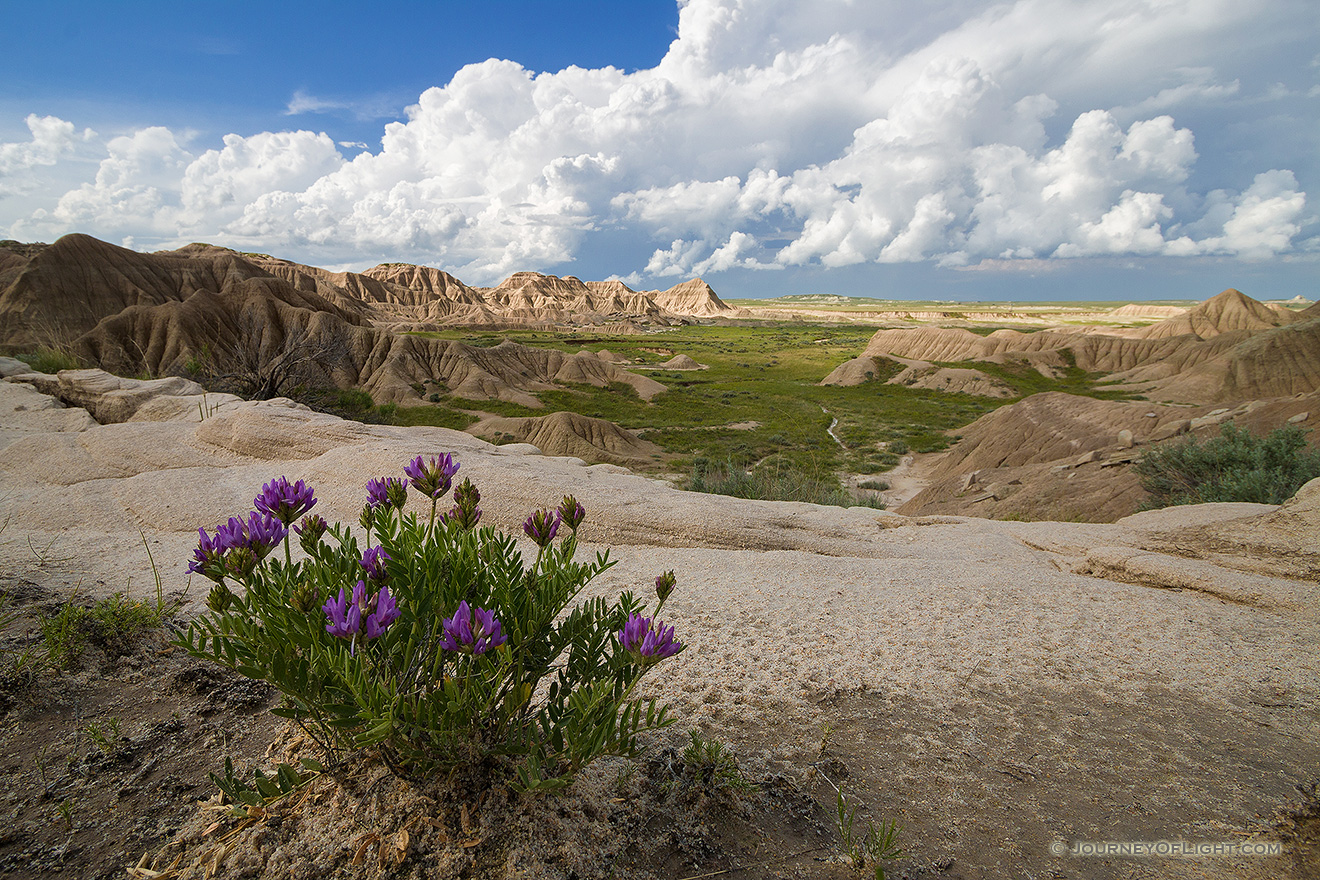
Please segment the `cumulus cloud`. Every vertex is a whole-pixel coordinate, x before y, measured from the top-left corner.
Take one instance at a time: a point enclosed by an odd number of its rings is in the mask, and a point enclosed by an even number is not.
[[[1098,0],[957,1],[937,5],[843,0],[684,0],[677,38],[656,68],[628,73],[610,67],[535,73],[498,58],[461,68],[448,83],[424,91],[402,120],[384,125],[379,149],[344,158],[328,135],[306,131],[227,135],[221,147],[194,153],[172,132],[154,127],[108,141],[95,179],[58,197],[52,211],[17,219],[13,226],[246,242],[342,262],[363,255],[443,264],[474,283],[489,283],[516,269],[552,267],[584,254],[602,229],[644,244],[652,253],[628,280],[751,269],[926,261],[967,268],[1107,255],[1233,255],[1255,259],[1306,247],[1305,193],[1292,170],[1261,168],[1245,191],[1189,189],[1200,161],[1193,131],[1173,116],[1188,105],[1222,103],[1239,91],[1239,71],[1282,26],[1307,21],[1288,0],[1252,7],[1215,0],[1111,3]],[[56,119],[28,144],[0,144],[0,185],[9,166],[60,160],[73,127]],[[351,110],[351,103],[295,93],[289,114]]]
[[[79,144],[96,137],[89,128],[78,134],[73,124],[53,116],[39,116],[30,113],[25,121],[31,135],[30,142],[0,143],[0,197],[31,191],[39,185],[30,172],[41,166],[52,166],[73,152]]]

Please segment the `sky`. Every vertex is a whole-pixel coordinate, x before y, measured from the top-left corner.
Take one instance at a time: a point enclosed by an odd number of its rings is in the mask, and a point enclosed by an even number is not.
[[[958,301],[1203,299],[1234,286],[1259,299],[1320,298],[1320,19],[1313,0],[812,0],[591,0],[379,3],[47,2],[5,5],[6,44],[0,69],[0,238],[46,242],[77,231],[144,252],[203,241],[340,270],[398,261],[437,266],[474,285],[493,285],[517,270],[623,281],[637,289],[661,289],[700,275],[725,299],[809,293]]]

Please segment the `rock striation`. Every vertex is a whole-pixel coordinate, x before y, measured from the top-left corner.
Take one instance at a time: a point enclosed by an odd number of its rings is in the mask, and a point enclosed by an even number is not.
[[[366,390],[378,402],[417,402],[437,390],[473,400],[498,399],[539,407],[537,392],[572,383],[629,385],[645,400],[665,387],[589,353],[569,355],[506,343],[490,348],[403,334],[396,331],[441,326],[552,326],[559,322],[573,323],[692,320],[615,281],[594,288],[577,279],[518,272],[495,289],[471,288],[445,272],[420,266],[386,264],[362,273],[336,273],[271,257],[196,243],[169,253],[143,254],[75,233],[47,246],[0,246],[0,345],[14,349],[44,345],[68,349],[85,361],[125,375],[216,374],[254,383],[251,395],[265,398],[297,383]],[[689,287],[664,301],[671,306],[690,304],[702,314],[730,311],[714,294]]]
[[[929,327],[879,330],[871,339],[861,357],[882,356],[928,362],[1015,361],[1030,365],[1048,375],[1073,365],[1089,372],[1104,374],[1116,387],[1163,401],[1203,404],[1304,394],[1320,388],[1320,311],[1314,306],[1299,312],[1274,310],[1232,288],[1195,307],[1141,329],[1113,335],[1097,328],[1084,333],[1056,330],[1025,333],[1003,328],[983,337],[962,328]]]

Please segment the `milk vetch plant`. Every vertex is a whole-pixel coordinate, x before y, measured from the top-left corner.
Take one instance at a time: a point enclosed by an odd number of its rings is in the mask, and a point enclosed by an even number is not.
[[[514,537],[480,523],[480,493],[468,479],[457,486],[448,512],[442,503],[460,467],[449,455],[414,458],[404,469],[405,478],[381,477],[367,481],[358,532],[309,512],[318,503],[312,488],[281,477],[263,486],[251,512],[200,535],[190,568],[215,582],[207,601],[210,612],[193,622],[179,641],[191,654],[272,684],[285,698],[276,713],[296,722],[333,757],[353,749],[379,748],[388,766],[407,776],[471,765],[509,773],[517,788],[549,791],[567,784],[575,772],[597,756],[634,753],[639,733],[671,723],[665,707],[632,696],[641,677],[684,646],[658,615],[675,583],[672,571],[656,578],[657,605],[651,615],[629,591],[612,600],[578,597],[591,580],[614,564],[605,552],[584,563],[575,559],[585,508],[570,495],[557,508],[534,511],[522,527],[535,546],[535,558],[525,559]],[[409,488],[424,498],[422,513],[406,511]]]

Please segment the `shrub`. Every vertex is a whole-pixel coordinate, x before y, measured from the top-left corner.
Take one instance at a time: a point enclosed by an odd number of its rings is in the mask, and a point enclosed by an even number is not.
[[[552,790],[568,783],[574,772],[599,755],[633,753],[640,732],[670,724],[666,708],[630,696],[639,679],[659,661],[682,650],[670,626],[642,614],[642,604],[628,591],[612,602],[596,597],[571,606],[589,581],[614,564],[604,552],[588,563],[574,562],[583,507],[569,495],[557,509],[536,511],[522,527],[539,549],[528,566],[511,536],[478,524],[480,494],[468,479],[456,488],[451,510],[436,514],[459,466],[446,456],[414,459],[403,471],[408,479],[371,479],[361,519],[366,547],[345,527],[306,513],[317,502],[311,489],[280,478],[264,486],[246,520],[232,518],[212,536],[202,530],[191,568],[217,582],[207,600],[211,612],[193,623],[179,641],[191,653],[275,686],[285,698],[276,713],[295,721],[330,754],[375,745],[391,767],[406,774],[471,765],[514,776],[523,790]],[[431,503],[429,516],[403,512],[409,485]],[[672,572],[657,578],[657,616],[673,586]],[[294,562],[290,548],[290,526],[307,556]],[[239,594],[229,588],[230,580],[246,588]]]
[[[1226,423],[1218,436],[1202,441],[1192,438],[1151,449],[1135,466],[1144,488],[1151,494],[1151,507],[1225,501],[1235,501],[1279,504],[1291,497],[1304,483],[1320,475],[1320,450],[1308,449],[1305,434],[1297,425],[1287,425],[1262,438]]]

